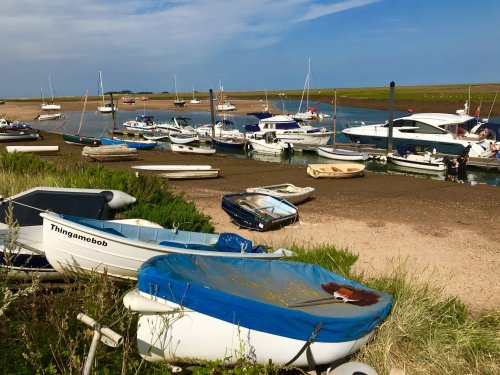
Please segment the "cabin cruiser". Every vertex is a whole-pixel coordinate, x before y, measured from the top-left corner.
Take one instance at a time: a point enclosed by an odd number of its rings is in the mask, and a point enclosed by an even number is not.
[[[168,122],[156,124],[157,130],[168,133],[175,133],[192,134],[196,133],[195,129],[190,125],[190,118],[178,116],[173,117],[171,122]]]
[[[123,123],[123,127],[124,125],[128,130],[151,131],[155,129],[156,125],[154,120],[154,116],[148,115],[140,115],[135,118],[135,120],[130,120]]]
[[[471,129],[471,122],[477,123],[477,119],[462,113],[453,114],[437,113],[419,113],[395,119],[393,123],[393,147],[408,143],[416,145],[423,151],[435,150],[440,153],[449,154],[459,154],[466,146],[471,145],[469,156],[474,157],[482,157],[490,142],[480,135],[469,132],[463,129]],[[365,144],[372,144],[378,148],[387,148],[389,129],[389,124],[387,120],[384,124],[366,125],[345,128],[342,132],[353,142]]]
[[[267,118],[260,119],[257,125],[246,125],[245,128],[249,136],[254,133],[260,131],[275,131],[278,138],[284,141],[296,144],[319,145],[326,145],[333,133],[325,128],[320,128],[314,127],[302,121],[297,121],[292,117],[285,115],[278,115]]]
[[[212,124],[206,124],[198,126],[195,129],[198,134],[202,136],[213,136],[212,132],[214,128],[215,137],[230,138],[243,138],[244,134],[237,129],[235,129],[235,125],[233,121],[226,119],[228,118],[224,118],[217,122],[213,128]]]

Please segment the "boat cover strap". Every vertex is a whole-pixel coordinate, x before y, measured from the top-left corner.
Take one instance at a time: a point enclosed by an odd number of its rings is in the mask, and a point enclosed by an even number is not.
[[[285,365],[285,367],[290,365],[294,362],[301,356],[303,352],[307,350],[306,354],[309,367],[309,370],[313,370],[315,368],[316,364],[314,358],[310,349],[310,345],[315,341],[316,337],[320,330],[323,324],[322,322],[318,322],[318,323],[315,328],[306,342],[296,355],[288,362]]]

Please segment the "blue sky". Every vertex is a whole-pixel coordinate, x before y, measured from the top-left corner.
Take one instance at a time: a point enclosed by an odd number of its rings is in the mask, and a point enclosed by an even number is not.
[[[57,95],[84,95],[87,88],[91,94],[97,94],[98,70],[102,70],[104,90],[173,91],[175,73],[178,91],[217,89],[221,79],[226,91],[241,90],[272,90],[303,89],[309,57],[311,60],[310,88],[385,86],[393,79],[397,85],[409,85],[500,82],[500,0],[189,0],[1,0],[0,5],[1,42],[0,75],[0,97],[39,97],[42,84],[46,96],[49,92],[49,74]]]

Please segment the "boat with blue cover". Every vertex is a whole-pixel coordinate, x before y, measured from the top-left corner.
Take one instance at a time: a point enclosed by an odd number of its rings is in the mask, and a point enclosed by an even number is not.
[[[268,252],[264,245],[254,245],[252,241],[233,233],[214,234],[179,230],[147,225],[137,225],[109,220],[100,220],[68,215],[61,215],[45,212],[40,214],[43,218],[43,237],[46,256],[50,263],[58,272],[71,276],[87,276],[93,272],[104,273],[117,280],[135,280],[142,263],[154,256],[172,253],[183,253],[210,256],[240,257],[245,258],[276,259],[288,254],[289,250],[279,249],[273,252]]]
[[[272,261],[236,258],[206,257],[197,255],[172,254],[152,258],[143,264],[139,272],[137,289],[128,292],[123,301],[126,308],[139,313],[137,341],[139,353],[144,359],[154,362],[177,362],[185,358],[212,361],[224,359],[232,364],[242,359],[261,364],[270,363],[302,367],[328,364],[352,354],[367,342],[387,316],[392,306],[392,296],[367,287],[314,264],[277,260]]]

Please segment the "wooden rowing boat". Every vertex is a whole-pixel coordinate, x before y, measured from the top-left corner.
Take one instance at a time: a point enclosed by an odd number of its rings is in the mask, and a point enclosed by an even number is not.
[[[356,163],[335,163],[333,164],[309,164],[307,168],[307,173],[311,176],[315,178],[346,178],[359,177],[364,176],[365,165]]]

